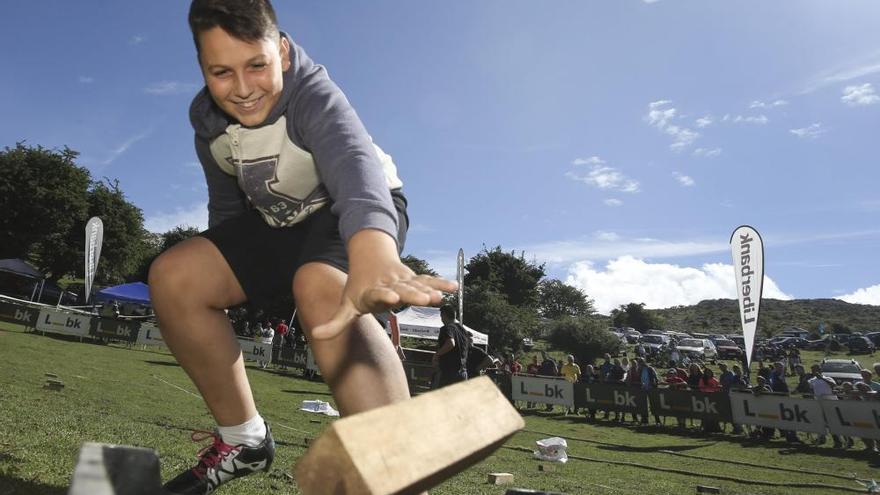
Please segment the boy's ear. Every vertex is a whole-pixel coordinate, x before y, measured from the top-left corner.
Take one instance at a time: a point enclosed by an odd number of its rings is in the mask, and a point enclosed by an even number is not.
[[[288,41],[287,37],[282,35],[280,40],[279,47],[280,52],[281,62],[282,71],[287,71],[290,67],[291,63],[290,58],[290,45]]]

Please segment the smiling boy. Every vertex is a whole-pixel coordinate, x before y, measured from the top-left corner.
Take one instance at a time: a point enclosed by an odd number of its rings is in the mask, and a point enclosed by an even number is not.
[[[402,304],[439,305],[442,291],[454,291],[455,284],[437,277],[417,276],[398,259],[407,228],[406,201],[391,158],[375,146],[346,98],[320,65],[313,63],[304,51],[278,30],[275,14],[268,0],[194,0],[190,6],[189,21],[206,87],[193,100],[190,111],[197,154],[204,170],[208,187],[209,230],[164,252],[152,265],[149,277],[151,296],[165,342],[201,393],[218,426],[214,433],[205,432],[204,438],[213,437],[213,443],[199,453],[199,462],[165,484],[170,493],[209,494],[224,482],[258,471],[268,470],[274,457],[274,442],[265,420],[257,412],[239,348],[224,309],[248,301],[259,306],[282,291],[292,291],[300,318],[321,372],[344,416],[406,399],[409,394],[403,369],[386,334],[371,314]]]

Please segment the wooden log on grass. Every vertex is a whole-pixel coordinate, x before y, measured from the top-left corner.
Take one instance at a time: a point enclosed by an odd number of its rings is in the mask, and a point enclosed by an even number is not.
[[[337,420],[319,437],[311,442],[310,448],[294,468],[297,485],[305,495],[341,494],[366,495],[418,493],[431,487],[484,459],[524,425],[523,419],[488,377],[482,377],[439,389],[412,399]]]

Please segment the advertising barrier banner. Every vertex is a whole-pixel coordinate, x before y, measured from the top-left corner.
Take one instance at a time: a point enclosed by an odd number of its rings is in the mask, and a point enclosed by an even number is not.
[[[42,332],[78,336],[86,336],[90,334],[90,327],[92,323],[92,318],[88,315],[75,314],[53,309],[45,308],[40,310],[38,320],[36,324],[36,329]]]
[[[571,408],[574,404],[574,388],[572,383],[560,378],[525,375],[516,374],[512,376],[512,398],[516,401],[523,401],[550,404],[562,405]]]
[[[241,348],[244,360],[271,362],[272,356],[272,343],[263,343],[259,341],[255,341],[250,339],[237,338]]]
[[[638,387],[632,387],[620,384],[593,383],[589,384],[579,383],[574,386],[575,398],[574,405],[578,408],[585,408],[593,410],[625,412],[643,415],[647,414],[648,401],[647,394]]]
[[[151,323],[141,323],[136,342],[139,345],[161,346],[166,347],[160,331],[158,327]]]
[[[730,391],[730,400],[734,423],[755,425],[787,430],[807,431],[820,434],[825,432],[826,428],[821,405],[818,400],[792,397],[779,394],[765,393],[755,395],[750,392]]]
[[[273,353],[272,362],[275,364],[300,369],[308,369],[308,356],[309,352],[307,348],[296,348],[296,349],[286,346],[281,346],[273,348]]]
[[[648,392],[648,396],[652,413],[658,416],[670,416],[686,418],[695,418],[705,420],[712,420],[720,422],[732,422],[732,413],[728,394],[723,392],[709,393],[694,391],[666,389],[653,389]]]
[[[0,321],[4,321],[23,325],[27,327],[35,327],[38,318],[40,310],[38,309],[11,302],[0,300]]]
[[[403,366],[407,379],[411,393],[426,391],[430,390],[433,383],[435,368],[430,364],[418,362],[403,361]]]
[[[872,400],[863,401],[857,400],[821,400],[820,403],[825,414],[826,422],[831,433],[841,435],[862,438],[880,438],[880,401]]]
[[[118,320],[110,318],[92,318],[92,330],[91,335],[104,339],[122,341],[130,343],[135,343],[138,339],[139,330],[141,325],[139,322],[127,320]]]

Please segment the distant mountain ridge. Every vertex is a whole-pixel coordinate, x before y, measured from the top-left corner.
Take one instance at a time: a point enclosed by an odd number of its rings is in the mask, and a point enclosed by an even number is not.
[[[818,334],[819,323],[824,323],[826,333],[845,331],[866,333],[880,330],[880,306],[853,304],[834,299],[808,299],[788,300],[762,299],[758,327],[758,336],[770,336],[778,334],[788,327],[796,327]],[[665,320],[664,329],[688,332],[715,333],[742,333],[737,300],[729,299],[703,300],[695,305],[653,310],[647,310]]]

